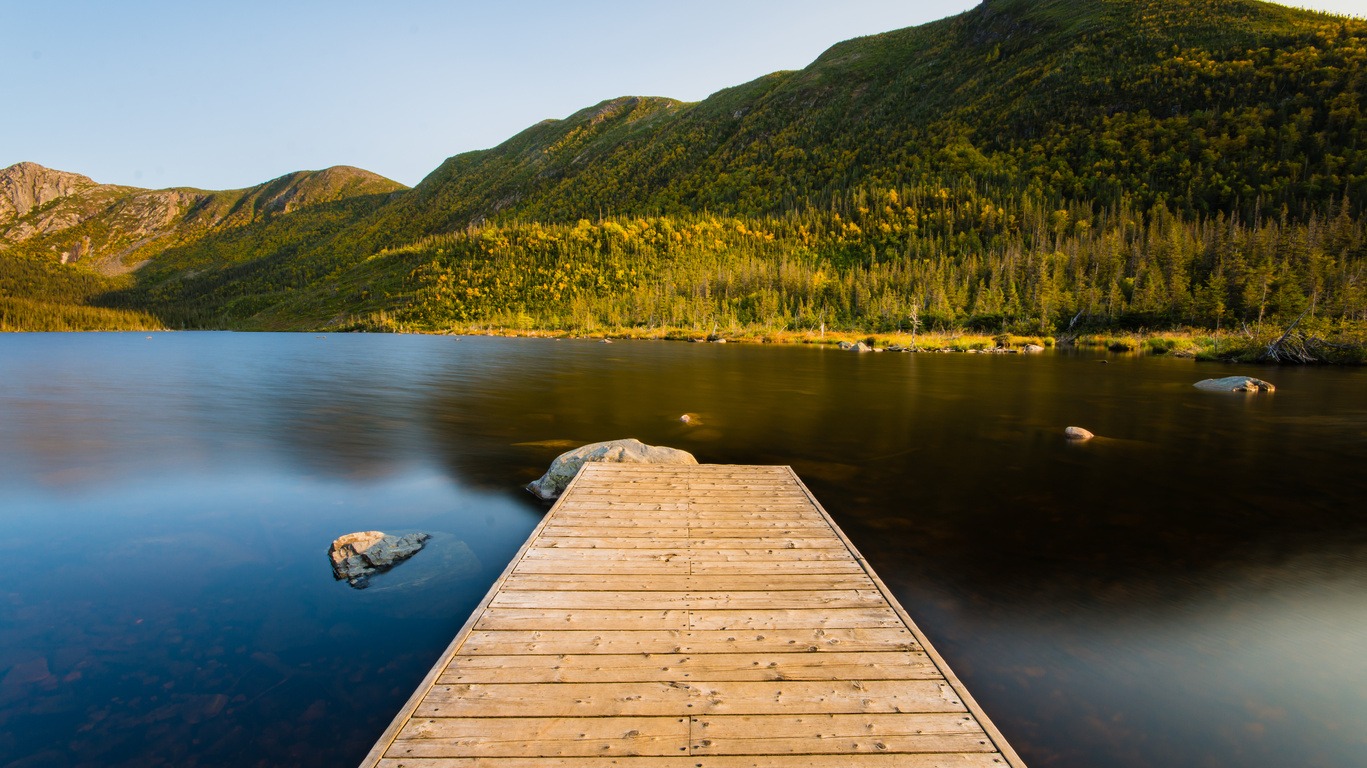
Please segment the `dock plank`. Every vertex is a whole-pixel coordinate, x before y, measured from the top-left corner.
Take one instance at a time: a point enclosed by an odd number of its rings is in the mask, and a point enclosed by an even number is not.
[[[364,768],[580,768],[612,765],[627,768],[980,768],[1025,765],[835,524],[788,467],[589,465],[580,472],[362,763]]]
[[[689,549],[694,559],[720,559],[719,557],[707,558],[708,554],[722,555],[713,550],[752,550],[761,545],[783,550],[831,549],[835,551],[835,559],[843,559],[844,549],[825,538],[802,535],[788,535],[784,538],[732,537],[690,537],[688,531],[674,531],[674,538],[607,536],[600,532],[594,535],[581,535],[556,529],[540,541],[544,549],[561,548],[576,548],[601,550],[624,549]]]
[[[860,628],[732,630],[671,630],[659,631],[637,630],[479,630],[471,632],[463,648],[464,652],[503,656],[523,654],[532,655],[551,653],[579,654],[744,653],[817,653],[829,651],[913,651],[921,649],[911,634],[902,627]]]
[[[524,559],[519,566],[518,575],[542,574],[579,575],[675,575],[689,573],[692,560],[688,559],[661,561],[652,560],[608,561],[601,558],[588,559]],[[806,573],[823,574],[866,574],[855,561],[828,559],[817,560],[787,560],[782,567],[783,574],[793,575]],[[711,561],[705,566],[708,575],[772,575],[776,571],[771,562],[739,561]]]
[[[454,657],[437,681],[441,684],[475,683],[616,682],[641,682],[683,680],[699,682],[771,681],[908,680],[938,679],[938,672],[924,653],[912,652],[744,653],[689,654],[680,653],[628,654],[576,654],[553,645],[545,649],[548,655],[502,655],[474,654]]]
[[[690,721],[683,716],[656,717],[553,718],[419,718],[411,720],[400,733],[392,751],[397,755],[416,757],[443,757],[476,756],[491,757],[639,756],[680,754],[679,744],[689,738]]]
[[[847,755],[681,756],[682,752],[675,756],[489,758],[485,757],[393,758],[382,759],[376,765],[380,768],[1001,768],[1005,764],[1002,757],[996,753],[872,754],[859,755],[856,762]]]
[[[615,574],[585,575],[521,573],[515,574],[505,582],[504,590],[608,591],[613,592],[705,591],[714,592],[821,590],[875,590],[875,586],[865,573],[833,574],[828,573],[732,574],[718,574],[709,572],[704,574]]]
[[[551,590],[530,591],[506,590],[496,595],[489,605],[495,608],[529,608],[546,607],[578,610],[625,609],[669,610],[682,609],[696,610],[775,609],[832,609],[879,606],[883,598],[874,590],[845,589],[841,590],[741,592],[670,591],[606,593],[595,591]]]
[[[693,754],[740,755],[888,753],[994,752],[994,748],[981,727],[970,717],[958,714],[889,714],[885,715],[749,716],[706,716],[693,718],[690,749]]]

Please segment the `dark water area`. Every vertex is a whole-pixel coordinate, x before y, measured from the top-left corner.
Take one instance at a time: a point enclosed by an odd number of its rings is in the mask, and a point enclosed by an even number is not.
[[[792,464],[908,609],[1030,766],[1361,766],[1367,730],[1367,371],[1346,369],[1260,369],[1091,353],[1002,356],[868,354],[790,347],[398,336],[177,333],[0,335],[0,766],[334,766],[358,763],[546,510],[520,488],[570,445],[629,436],[690,450],[703,462]],[[324,551],[336,535],[361,529],[434,532],[430,547],[359,592],[333,580]],[[1255,396],[1200,393],[1192,382],[1237,372],[1273,380],[1277,393]],[[1065,426],[1085,426],[1100,437],[1079,445],[1062,439]]]

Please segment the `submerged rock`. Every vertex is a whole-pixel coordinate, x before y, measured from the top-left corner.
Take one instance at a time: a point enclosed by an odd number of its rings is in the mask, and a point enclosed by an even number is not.
[[[526,486],[527,490],[543,500],[553,500],[559,496],[585,462],[680,464],[694,465],[698,463],[691,453],[673,448],[647,445],[633,438],[589,444],[566,452],[557,457],[542,477]]]
[[[1074,426],[1070,426],[1065,429],[1065,437],[1070,440],[1088,440],[1094,437],[1093,433],[1083,428]]]
[[[329,550],[335,579],[346,579],[352,587],[361,588],[367,586],[370,577],[391,568],[420,551],[431,535],[424,533],[413,533],[399,537],[376,531],[365,531],[347,534],[334,540]]]
[[[1236,392],[1275,392],[1275,386],[1268,382],[1255,378],[1243,376],[1232,376],[1216,379],[1208,379],[1198,382],[1192,386],[1207,391]]]
[[[381,576],[376,576],[366,589],[368,593],[380,595],[418,590],[434,589],[441,590],[447,585],[462,584],[482,573],[483,565],[469,545],[454,534],[438,531],[434,531],[422,550],[421,557],[414,557]],[[403,611],[416,610],[411,606],[400,605],[394,606]]]

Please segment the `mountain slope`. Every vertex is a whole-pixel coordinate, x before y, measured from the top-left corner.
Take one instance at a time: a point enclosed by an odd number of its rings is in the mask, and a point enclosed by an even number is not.
[[[137,286],[106,299],[121,306],[154,309],[170,321],[198,326],[295,328],[346,325],[371,312],[419,329],[481,323],[558,327],[626,324],[735,322],[861,328],[901,327],[911,318],[945,327],[1050,329],[1080,318],[1111,325],[1250,323],[1307,309],[1345,321],[1366,314],[1362,208],[1367,200],[1367,23],[1246,0],[988,0],[969,12],[931,24],[838,43],[802,71],[775,73],[691,104],[661,98],[623,97],[530,128],[495,148],[453,156],[412,190],[335,201],[280,216],[246,216],[243,225],[175,242],[137,272]]]
[[[532,129],[493,150],[454,157],[422,182],[400,206],[406,215],[451,225],[500,214],[554,222],[598,215],[715,210],[740,214],[770,213],[825,202],[853,187],[937,178],[951,183],[966,174],[1013,188],[1110,204],[1126,199],[1196,212],[1301,209],[1344,193],[1367,202],[1367,145],[1358,101],[1364,96],[1364,23],[1245,0],[989,0],[972,11],[928,25],[839,43],[802,71],[776,74],[694,104],[626,98]]]
[[[311,206],[359,196],[388,194],[404,187],[368,171],[348,167],[296,172],[247,189],[226,191],[207,191],[184,188],[157,190],[98,184],[84,176],[48,169],[32,163],[22,163],[0,170],[0,249],[33,256],[48,256],[64,264],[80,262],[104,274],[121,274],[169,247],[203,237],[212,232],[234,228]]]
[[[90,306],[97,297],[128,287],[131,271],[175,247],[259,223],[282,220],[333,205],[358,206],[348,223],[403,186],[367,171],[346,167],[293,173],[247,189],[215,192],[191,189],[150,190],[97,183],[85,176],[48,169],[33,163],[22,163],[0,170],[0,330],[70,330],[160,327],[160,321],[135,307],[120,311]]]

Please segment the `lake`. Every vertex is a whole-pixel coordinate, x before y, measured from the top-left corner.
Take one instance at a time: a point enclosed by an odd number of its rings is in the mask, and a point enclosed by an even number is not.
[[[1352,369],[1269,369],[1070,350],[1030,356],[866,354],[803,347],[367,335],[137,333],[130,334],[0,334],[0,710],[0,766],[339,766],[359,762],[547,509],[520,488],[568,446],[625,436],[690,450],[703,462],[791,464],[886,582],[1030,766],[1340,766],[1362,764],[1367,735],[1367,371]],[[433,532],[429,548],[360,591],[333,580],[325,550],[336,535],[366,529]],[[1195,380],[1239,373],[1273,380],[1277,393],[1254,396],[1197,392]],[[1069,424],[1097,433],[1087,444],[1062,439]]]

